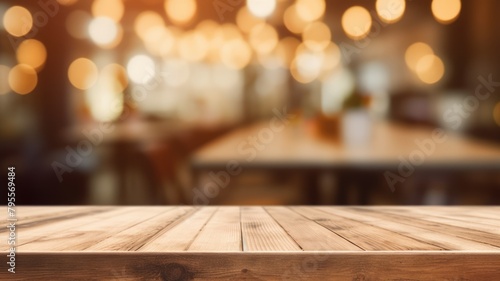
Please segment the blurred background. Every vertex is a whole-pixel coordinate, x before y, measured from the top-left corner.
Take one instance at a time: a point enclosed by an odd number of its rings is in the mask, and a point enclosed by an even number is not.
[[[500,204],[500,95],[496,92],[500,85],[500,22],[496,17],[500,2],[493,0],[350,0],[42,0],[38,1],[4,0],[0,2],[0,158],[1,168],[16,167],[16,203],[28,205],[113,204],[458,204]]]

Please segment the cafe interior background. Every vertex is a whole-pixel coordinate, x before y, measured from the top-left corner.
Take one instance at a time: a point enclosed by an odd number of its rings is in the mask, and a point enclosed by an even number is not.
[[[35,205],[91,204],[95,205],[168,204],[254,205],[331,204],[379,205],[384,204],[500,204],[499,158],[481,162],[481,149],[500,150],[500,99],[497,91],[500,79],[500,41],[499,0],[443,0],[164,0],[63,0],[13,1],[0,1],[0,162],[2,167],[16,166],[16,204]],[[435,131],[475,144],[457,149],[432,137]],[[448,161],[433,163],[434,154],[449,155]]]

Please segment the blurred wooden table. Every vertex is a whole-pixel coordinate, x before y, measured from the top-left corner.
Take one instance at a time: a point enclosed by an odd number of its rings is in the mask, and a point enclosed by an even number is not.
[[[200,188],[206,185],[208,177],[201,177],[208,172],[218,173],[231,171],[228,167],[238,167],[241,171],[254,170],[274,173],[277,177],[286,178],[290,175],[298,175],[307,196],[301,204],[347,204],[349,199],[353,204],[368,204],[372,199],[371,192],[380,186],[385,185],[388,191],[395,191],[407,178],[416,174],[411,180],[422,190],[416,191],[407,197],[407,204],[425,204],[427,189],[431,182],[445,183],[446,195],[440,197],[444,204],[453,199],[453,193],[447,189],[460,183],[460,174],[471,171],[492,174],[500,171],[500,145],[472,139],[450,132],[441,131],[438,135],[432,128],[383,122],[375,123],[372,130],[371,138],[364,145],[355,145],[329,139],[321,138],[313,133],[310,127],[291,123],[278,130],[273,130],[272,122],[262,122],[250,126],[235,130],[198,150],[191,158],[191,165],[195,185]],[[347,194],[354,189],[357,197],[354,203]],[[193,203],[199,198],[194,194]]]
[[[433,138],[433,130],[427,127],[423,127],[382,122],[376,123],[373,128],[372,137],[365,145],[356,146],[317,137],[303,126],[289,124],[280,131],[272,131],[270,122],[262,122],[251,126],[235,130],[211,143],[196,152],[191,161],[193,167],[206,169],[217,168],[224,168],[229,161],[237,161],[241,167],[268,168],[302,168],[315,167],[319,168],[338,167],[377,167],[390,168],[399,165],[401,157],[409,161],[410,155],[420,152],[424,155],[424,160],[420,167],[429,166],[495,168],[500,168],[500,146],[472,139],[445,131],[446,140],[442,142],[436,142]],[[415,142],[422,142],[428,141],[433,142],[434,148],[427,153]],[[257,145],[251,145],[256,140]]]
[[[279,207],[107,207],[76,206],[72,207],[17,207],[17,233],[16,274],[10,274],[5,267],[0,273],[1,280],[181,280],[246,279],[273,280],[297,279],[320,280],[493,280],[500,275],[500,207]],[[8,243],[2,243],[3,254],[7,251]],[[8,230],[4,227],[0,231],[5,238]]]

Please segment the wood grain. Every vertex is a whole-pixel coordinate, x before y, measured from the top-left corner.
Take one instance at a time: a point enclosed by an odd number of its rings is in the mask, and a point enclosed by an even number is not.
[[[191,251],[204,251],[209,252],[216,251],[220,251],[224,252],[229,251],[242,251],[240,214],[240,207],[227,207],[218,209],[205,226],[190,246],[188,250]]]
[[[0,270],[0,280],[211,280],[215,279],[228,280],[333,280],[496,280],[500,273],[500,220],[500,207],[308,207],[302,206],[280,207],[276,206],[226,207],[136,207],[18,207],[19,216],[17,234],[16,275]],[[3,253],[7,252],[7,243],[1,243]]]
[[[307,252],[299,253],[261,253],[257,252],[241,253],[192,253],[180,252],[154,253],[134,252],[126,255],[117,253],[97,253],[90,253],[26,253],[19,257],[19,268],[14,276],[5,270],[0,271],[0,280],[146,280],[346,280],[350,281],[375,280],[433,281],[437,280],[484,281],[496,280],[500,274],[500,259],[498,254],[489,253],[459,252],[444,253],[440,252],[385,252],[381,253],[371,252],[327,252],[320,254]]]
[[[339,216],[334,214],[335,210],[329,213],[323,212],[320,208],[297,207],[292,210],[320,224],[352,242],[352,243],[365,250],[376,250],[380,251],[385,250],[442,250],[440,247],[417,240],[401,234],[397,232],[390,231],[376,226],[366,224]]]
[[[300,215],[286,207],[266,207],[267,212],[275,219],[303,250],[308,251],[325,251],[333,249],[351,251],[356,251],[363,250],[344,238],[331,231],[323,226]]]
[[[300,251],[301,249],[297,244],[278,223],[275,219],[274,219],[261,207],[242,207],[241,210],[242,237],[243,247],[243,251]]]
[[[499,251],[500,248],[487,244],[469,240],[463,238],[457,237],[452,233],[443,233],[432,231],[422,227],[401,223],[400,220],[391,217],[378,212],[370,212],[362,211],[365,209],[358,210],[351,208],[345,210],[338,208],[334,210],[336,214],[352,220],[379,227],[410,237],[441,248],[447,250],[470,250],[472,249],[480,251]]]
[[[156,237],[167,231],[195,211],[195,209],[191,207],[180,207],[176,208],[164,208],[163,212],[142,222],[134,227],[128,228],[109,237],[85,249],[87,251],[133,251],[137,250]]]
[[[216,211],[218,207],[206,207],[197,210],[194,214],[186,218],[167,232],[166,232],[149,242],[138,250],[142,251],[156,252],[161,251],[184,251],[188,249],[194,240]]]

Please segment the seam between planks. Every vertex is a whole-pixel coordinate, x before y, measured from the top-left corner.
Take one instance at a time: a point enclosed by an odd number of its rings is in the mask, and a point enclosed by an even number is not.
[[[136,248],[135,250],[136,252],[140,252],[142,248],[143,248],[147,245],[153,241],[158,237],[167,232],[174,227],[188,218],[192,216],[201,209],[198,207],[193,207],[193,209],[180,216],[180,217],[171,223],[166,227],[158,231],[154,234],[150,236],[148,240],[142,245]]]
[[[171,207],[170,209],[164,210],[158,214],[148,218],[146,221],[140,221],[135,224],[130,226],[130,227],[122,229],[121,231],[115,233],[114,235],[119,234],[129,229],[137,226],[147,221],[155,218],[159,216],[163,215],[172,211],[175,210],[175,207]],[[86,250],[89,248],[94,246],[95,245],[90,245],[85,248],[81,250],[83,251]],[[133,250],[134,247],[133,247],[128,251]],[[147,240],[151,240],[149,236]],[[153,233],[152,237],[154,235]],[[109,237],[112,238],[112,237],[113,236]]]
[[[29,241],[23,243],[19,243],[18,246],[22,246],[27,245],[36,242],[44,241],[43,240],[47,238],[45,237],[39,237],[39,238]],[[108,212],[119,211],[120,211],[120,208],[113,208],[115,209],[108,210],[104,212],[100,212],[96,214],[104,214]],[[72,226],[69,227],[65,226],[64,229],[63,229],[58,232],[65,231],[66,231],[72,228]],[[122,215],[125,214],[129,213],[133,211],[133,209],[129,209],[129,210],[124,211]],[[90,212],[89,214],[82,216],[80,216],[80,218],[87,217],[85,216],[90,215]],[[50,234],[53,234],[57,232],[54,232]]]
[[[42,217],[42,220],[34,220],[30,222],[26,223],[19,223],[18,226],[24,228],[36,227],[41,225],[54,223],[60,221],[75,219],[80,217],[84,217],[89,215],[98,214],[109,212],[119,208],[112,208],[102,209],[87,210],[83,209],[82,210],[72,214],[64,215],[46,216]],[[7,232],[7,229],[1,229],[0,233]]]
[[[438,214],[434,214],[422,213],[419,212],[418,214],[420,214],[424,216],[433,217],[437,219],[444,219],[454,221],[460,223],[471,223],[471,220],[467,220],[461,219],[454,217],[447,216],[442,214],[443,213]],[[474,221],[474,223],[480,226],[490,227],[500,227],[500,225],[494,225],[481,222]],[[479,230],[481,231],[493,234],[497,234],[484,230]],[[486,219],[484,218],[476,217],[478,218],[476,219]],[[453,226],[455,225],[450,225]]]
[[[242,208],[241,206],[237,209],[239,209],[239,216],[240,232],[241,247],[241,251],[244,252],[246,247],[245,246],[244,238],[243,233],[242,217],[242,213],[241,208]]]
[[[198,230],[196,234],[192,239],[187,245],[184,251],[188,251],[192,244],[196,239],[202,231],[204,228],[217,212],[219,211],[220,207],[217,207],[217,208],[204,223],[202,227]]]
[[[345,237],[330,229],[326,227],[320,223],[314,220],[312,220],[306,217],[300,213],[293,209],[289,207],[287,207],[287,208],[301,216],[308,220],[313,222],[320,226],[321,227],[331,232],[336,235],[342,239],[346,240],[346,241],[355,246],[363,251],[367,251],[367,250],[351,241]]]
[[[340,214],[334,214],[330,213],[325,210],[321,209],[317,209],[323,213],[335,215],[341,217],[345,219],[354,221],[363,224],[367,224],[373,227],[394,233],[400,235],[407,237],[409,239],[414,240],[420,242],[424,244],[430,245],[440,249],[444,251],[448,249],[445,249],[441,246],[433,244],[428,241],[420,240],[419,238],[408,236],[402,233],[393,231],[394,230],[389,229],[376,225],[372,223],[360,221],[360,220],[347,217],[343,216]],[[424,228],[420,228],[424,230],[426,230]]]
[[[283,226],[280,222],[269,213],[266,207],[262,207],[267,214],[280,226],[295,244],[303,251],[305,251],[304,250],[301,245],[297,242]]]
[[[426,229],[437,232],[447,235],[452,235],[463,239],[480,243],[491,246],[499,249],[499,245],[495,245],[484,241],[479,241],[474,239],[470,237],[466,237],[461,235],[457,235],[456,232],[445,232],[436,230]],[[379,213],[382,213],[393,218],[397,216],[403,216],[407,218],[413,219],[424,223],[435,223],[437,222],[430,221],[423,219],[417,218],[413,216],[401,214],[402,215],[397,215],[393,213],[390,211],[378,210]],[[486,234],[495,235],[495,234],[478,230],[457,226],[450,225],[445,223],[442,223],[442,224],[452,228],[458,228],[469,231],[473,230],[474,231],[480,232]],[[401,220],[402,225],[403,224],[410,225],[414,226],[410,223],[405,222],[405,220]]]

